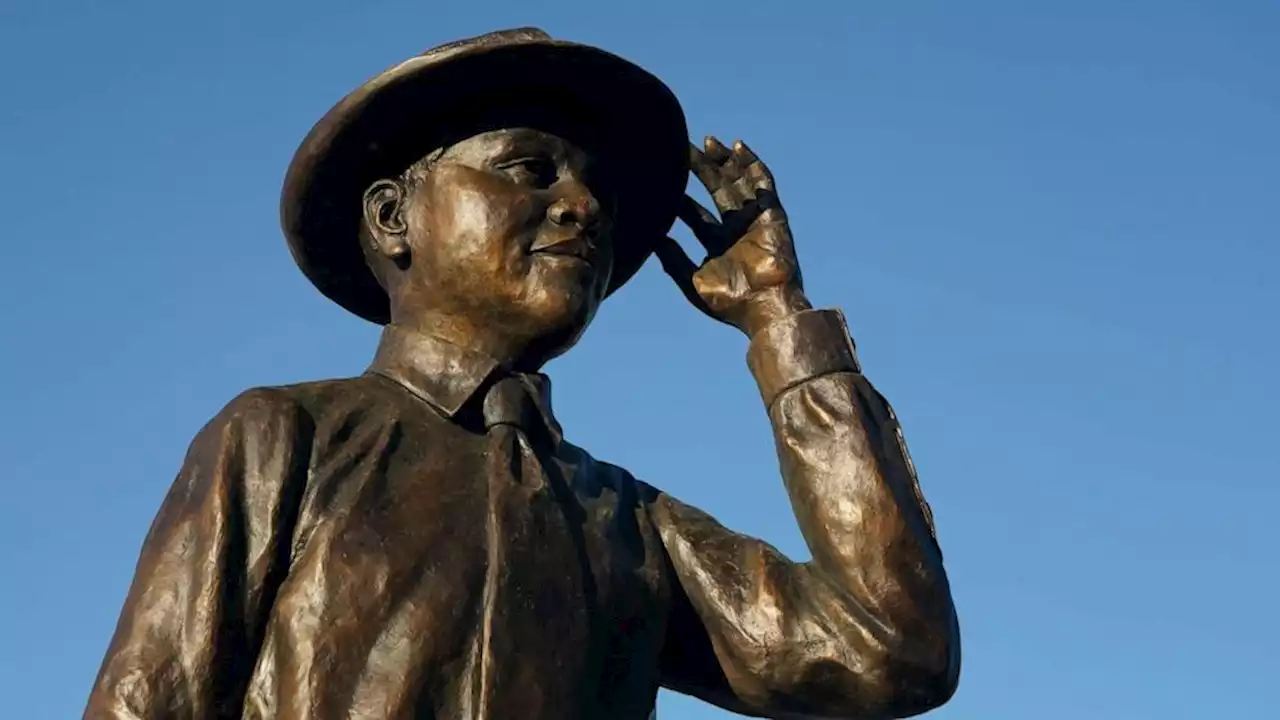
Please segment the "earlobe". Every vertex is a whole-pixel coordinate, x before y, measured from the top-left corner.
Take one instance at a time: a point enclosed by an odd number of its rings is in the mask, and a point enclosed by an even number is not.
[[[407,235],[407,226],[404,216],[406,193],[402,183],[392,180],[379,180],[371,185],[366,191],[363,198],[363,219],[375,251],[388,258],[400,262],[407,259],[409,251]]]

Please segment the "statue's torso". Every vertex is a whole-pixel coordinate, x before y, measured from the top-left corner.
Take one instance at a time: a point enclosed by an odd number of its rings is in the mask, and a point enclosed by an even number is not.
[[[245,702],[247,717],[508,718],[647,717],[657,689],[657,656],[664,630],[667,593],[664,555],[631,476],[564,443],[557,451],[539,447],[546,484],[523,482],[492,467],[491,437],[440,417],[425,404],[384,378],[369,377],[292,387],[314,422],[312,437],[293,440],[310,446],[307,482],[296,499],[296,529],[280,552],[291,552],[288,575],[279,584]]]

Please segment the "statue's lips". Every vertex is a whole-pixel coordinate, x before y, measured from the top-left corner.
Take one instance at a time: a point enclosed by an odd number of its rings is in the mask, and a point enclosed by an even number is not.
[[[574,235],[564,238],[545,240],[540,240],[534,243],[530,250],[534,254],[545,255],[578,260],[591,264],[595,263],[597,252],[594,244],[583,237]]]

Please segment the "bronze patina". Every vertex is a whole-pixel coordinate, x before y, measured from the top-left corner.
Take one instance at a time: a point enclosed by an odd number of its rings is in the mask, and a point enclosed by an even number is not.
[[[647,718],[663,686],[747,715],[783,718],[886,718],[913,715],[942,705],[956,689],[960,663],[959,630],[935,532],[892,408],[863,376],[841,312],[812,308],[804,292],[789,225],[767,166],[743,143],[689,146],[683,113],[672,93],[648,72],[609,53],[522,28],[439,47],[378,75],[339,103],[307,136],[288,171],[281,204],[285,234],[303,271],[325,295],[358,315],[386,326],[371,367],[358,377],[249,390],[233,400],[200,431],[144,542],[134,581],[84,715],[94,720],[198,718],[521,720]],[[773,427],[781,473],[813,560],[797,563],[568,442],[552,414],[543,363],[572,347],[607,295],[623,285],[652,252],[695,308],[749,337],[747,360]],[[677,217],[690,227],[708,255],[695,264],[666,233]],[[713,196],[716,213],[683,195],[690,169]]]

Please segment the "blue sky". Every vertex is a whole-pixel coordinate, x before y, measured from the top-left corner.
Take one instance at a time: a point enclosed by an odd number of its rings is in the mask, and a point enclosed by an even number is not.
[[[801,3],[409,2],[0,2],[0,207],[7,258],[0,265],[0,483],[0,689],[6,718],[78,717],[116,619],[142,538],[195,430],[243,388],[360,373],[369,359],[378,331],[324,301],[293,267],[278,228],[277,200],[285,164],[312,122],[362,79],[432,44],[525,23],[627,55],[665,78],[685,103],[692,133],[745,138],[772,166],[791,214],[811,300],[846,311],[868,374],[896,406],[936,515],[963,627],[965,662],[960,692],[935,718],[997,720],[1269,718],[1280,659],[1280,564],[1275,557],[1280,289],[1280,6],[1262,1]],[[766,420],[744,362],[744,340],[689,308],[653,261],[608,305],[581,345],[551,367],[559,416],[573,441],[800,559],[807,556],[778,477]],[[659,716],[702,720],[726,715],[688,699],[664,693]]]

